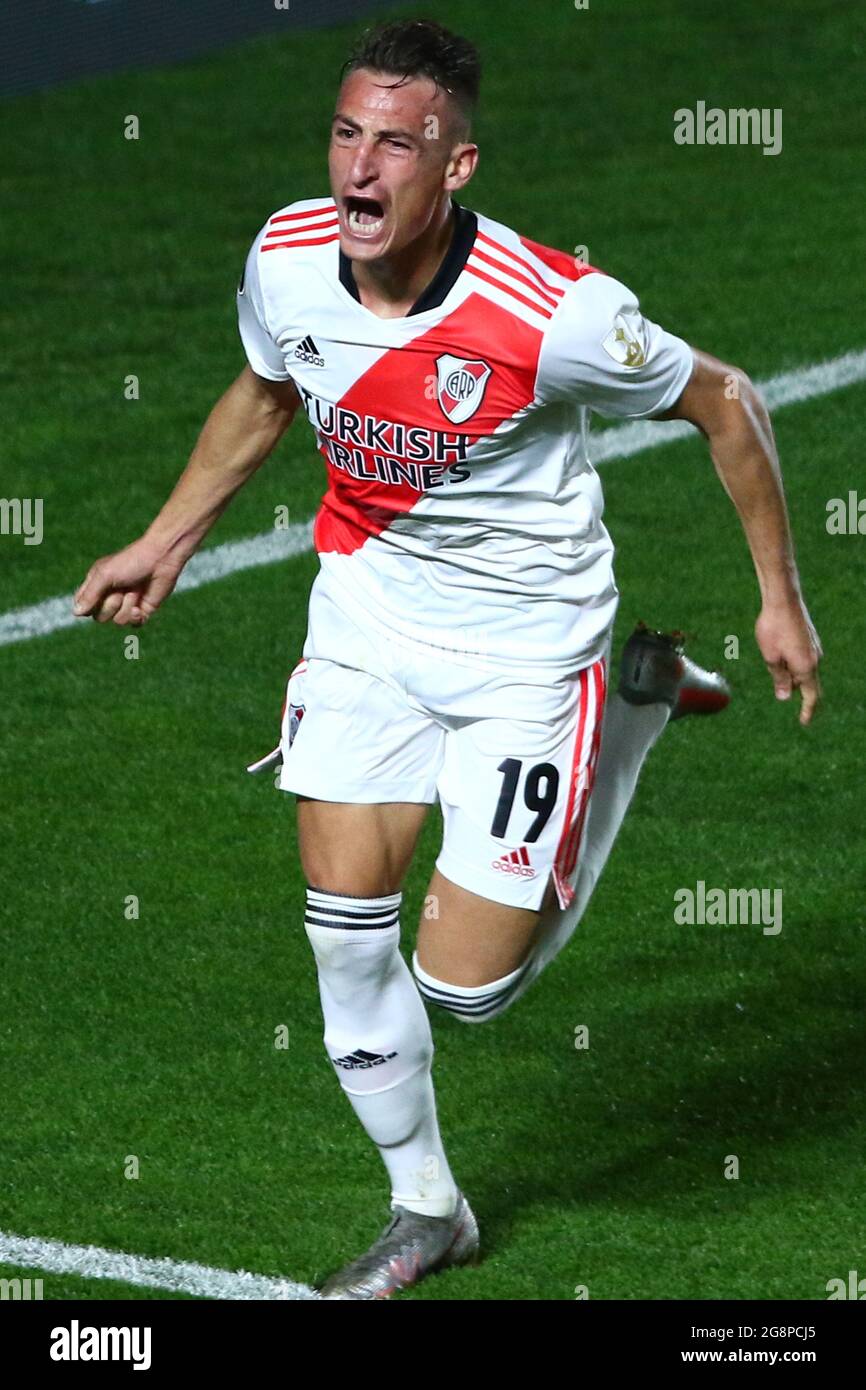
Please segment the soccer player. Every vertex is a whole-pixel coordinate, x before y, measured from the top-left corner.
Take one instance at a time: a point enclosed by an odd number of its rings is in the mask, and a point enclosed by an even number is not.
[[[293,201],[270,216],[252,243],[238,290],[239,325],[249,363],[214,408],[172,495],[141,539],[94,564],[76,597],[76,613],[123,625],[144,623],[172,590],[184,565],[237,490],[269,455],[299,409],[309,416],[329,481],[314,527],[321,568],[312,588],[304,655],[289,679],[279,749],[261,764],[281,762],[280,787],[296,794],[301,862],[307,883],[306,929],[317,962],[326,1049],[351,1104],[388,1170],[392,1211],[386,1230],[366,1253],[329,1279],[321,1294],[330,1299],[378,1299],[478,1253],[476,1220],[449,1167],[437,1121],[427,1000],[469,1023],[494,1018],[515,1001],[574,932],[626,811],[645,755],[670,718],[726,704],[725,683],[690,663],[676,639],[640,629],[627,643],[618,691],[607,688],[610,635],[618,600],[598,478],[588,459],[588,410],[616,419],[679,418],[698,426],[745,529],[762,597],[755,635],[780,699],[801,692],[801,723],[809,723],[819,696],[819,644],[801,596],[770,421],[747,377],[644,318],[633,293],[617,280],[458,202],[479,161],[470,125],[480,86],[475,46],[431,22],[408,21],[368,30],[344,68],[329,143],[330,196]],[[439,800],[445,830],[410,968],[399,951],[401,888],[427,809]],[[655,545],[675,549],[660,508]]]

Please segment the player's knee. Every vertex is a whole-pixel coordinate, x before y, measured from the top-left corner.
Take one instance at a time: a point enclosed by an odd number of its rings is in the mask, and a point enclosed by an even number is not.
[[[501,1015],[515,999],[530,963],[529,957],[514,971],[504,977],[476,986],[458,986],[436,978],[422,968],[416,951],[412,958],[413,975],[420,993],[427,1003],[434,1004],[449,1011],[457,1018],[466,1023],[479,1023],[489,1021]]]
[[[371,804],[332,804],[298,796],[298,848],[302,871],[307,882],[334,895],[369,898],[399,892],[420,825],[385,815],[394,808]],[[413,812],[424,808],[409,807]]]
[[[391,871],[387,864],[375,865],[371,863],[350,866],[334,864],[327,847],[318,846],[314,848],[305,847],[299,855],[303,874],[308,884],[325,885],[329,893],[338,896],[369,898],[399,890],[400,876]]]

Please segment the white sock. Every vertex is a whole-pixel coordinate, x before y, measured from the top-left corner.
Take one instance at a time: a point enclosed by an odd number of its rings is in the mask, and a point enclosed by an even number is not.
[[[457,1188],[440,1138],[431,1073],[433,1042],[426,1010],[398,947],[401,893],[375,898],[353,898],[308,888],[305,928],[316,957],[325,1030],[324,1041],[342,1087],[370,1139],[378,1148],[391,1180],[391,1202],[431,1216],[451,1216],[457,1205]]]
[[[412,970],[420,993],[425,1000],[450,1011],[463,1022],[483,1022],[504,1010],[527,968],[527,962],[523,962],[514,971],[499,979],[479,986],[459,986],[444,982],[432,976],[421,967],[416,950],[412,958]]]

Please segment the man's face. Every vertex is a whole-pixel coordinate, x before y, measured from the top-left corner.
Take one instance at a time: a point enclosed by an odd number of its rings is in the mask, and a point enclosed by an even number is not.
[[[428,228],[444,191],[461,186],[467,180],[454,172],[453,151],[474,150],[453,140],[453,114],[448,93],[428,78],[411,79],[398,87],[385,86],[400,77],[359,69],[347,75],[338,97],[329,150],[329,180],[340,218],[341,248],[350,259],[374,261],[402,250]]]

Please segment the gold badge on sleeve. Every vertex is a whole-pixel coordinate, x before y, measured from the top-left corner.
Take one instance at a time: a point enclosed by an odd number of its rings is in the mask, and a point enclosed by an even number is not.
[[[602,346],[609,356],[620,365],[629,368],[643,367],[647,359],[648,343],[648,331],[646,321],[638,310],[617,313],[614,322],[614,326],[602,340]]]

